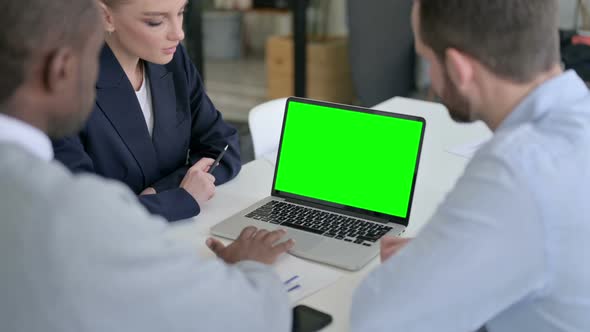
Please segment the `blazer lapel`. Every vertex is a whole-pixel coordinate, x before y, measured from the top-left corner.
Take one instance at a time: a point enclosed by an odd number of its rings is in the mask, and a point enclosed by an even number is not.
[[[165,66],[150,63],[146,63],[147,73],[150,81],[153,107],[154,119],[153,141],[157,151],[164,149],[171,144],[175,143],[173,138],[180,137],[176,131],[176,126],[179,121],[177,118],[182,116],[183,114],[177,111],[177,102],[176,93],[174,88],[173,73],[169,72]]]
[[[97,103],[99,107],[111,123],[139,165],[144,175],[144,186],[148,185],[159,177],[159,171],[156,153],[151,139],[138,101],[134,90],[117,60],[109,47],[105,45],[101,54],[100,63],[101,67],[99,79],[97,83]]]

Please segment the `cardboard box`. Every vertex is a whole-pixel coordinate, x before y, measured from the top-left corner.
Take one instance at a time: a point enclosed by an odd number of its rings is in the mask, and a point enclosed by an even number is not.
[[[309,40],[307,46],[307,97],[314,99],[351,104],[355,98],[352,85],[350,65],[348,55],[348,42],[346,37],[336,37],[320,41]],[[292,37],[274,36],[267,39],[266,50],[266,59],[268,90],[268,97],[272,99],[290,96],[294,95],[294,54]]]

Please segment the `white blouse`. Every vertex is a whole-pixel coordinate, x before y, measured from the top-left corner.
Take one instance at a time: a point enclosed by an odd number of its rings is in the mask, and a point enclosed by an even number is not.
[[[144,116],[149,134],[152,136],[154,123],[153,110],[151,91],[148,77],[145,73],[146,73],[145,66],[144,69],[144,75],[142,84],[139,90],[135,92],[139,102],[140,107]]]

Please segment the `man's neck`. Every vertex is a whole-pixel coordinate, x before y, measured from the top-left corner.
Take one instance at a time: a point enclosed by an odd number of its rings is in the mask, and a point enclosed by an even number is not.
[[[7,107],[3,108],[0,112],[4,115],[14,118],[20,121],[28,124],[40,130],[45,133],[47,133],[48,122],[46,118],[42,116],[46,113],[39,111],[34,111],[37,109],[34,107],[30,107],[27,103],[19,105],[15,103]]]
[[[19,97],[24,94],[20,91],[18,91],[14,94],[19,98],[12,98],[20,100],[20,102],[11,101],[5,104],[0,108],[0,112],[5,115],[26,123],[40,130],[46,134],[48,130],[48,119],[42,115],[47,113],[39,110],[34,103],[29,102],[30,100],[27,96]]]
[[[503,80],[499,80],[493,84],[490,84],[486,98],[485,108],[482,113],[482,119],[492,131],[495,131],[501,124],[515,109],[525,98],[541,85],[547,81],[563,73],[562,69],[557,65],[550,70],[539,75],[531,81],[526,83],[515,83],[511,81]]]

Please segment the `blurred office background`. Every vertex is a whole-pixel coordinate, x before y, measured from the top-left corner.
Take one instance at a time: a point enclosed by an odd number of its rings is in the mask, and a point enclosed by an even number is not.
[[[305,14],[307,42],[306,77],[305,96],[312,98],[371,107],[394,96],[430,99],[434,96],[429,90],[428,65],[414,55],[410,13],[413,0],[201,0],[192,2],[187,18],[187,43],[193,59],[203,74],[207,91],[214,103],[228,121],[237,126],[240,132],[244,163],[254,158],[248,125],[248,112],[255,106],[272,99],[294,95],[294,84],[293,15],[297,1],[306,6]],[[577,29],[579,25],[579,0],[561,0],[560,16],[562,29]]]

